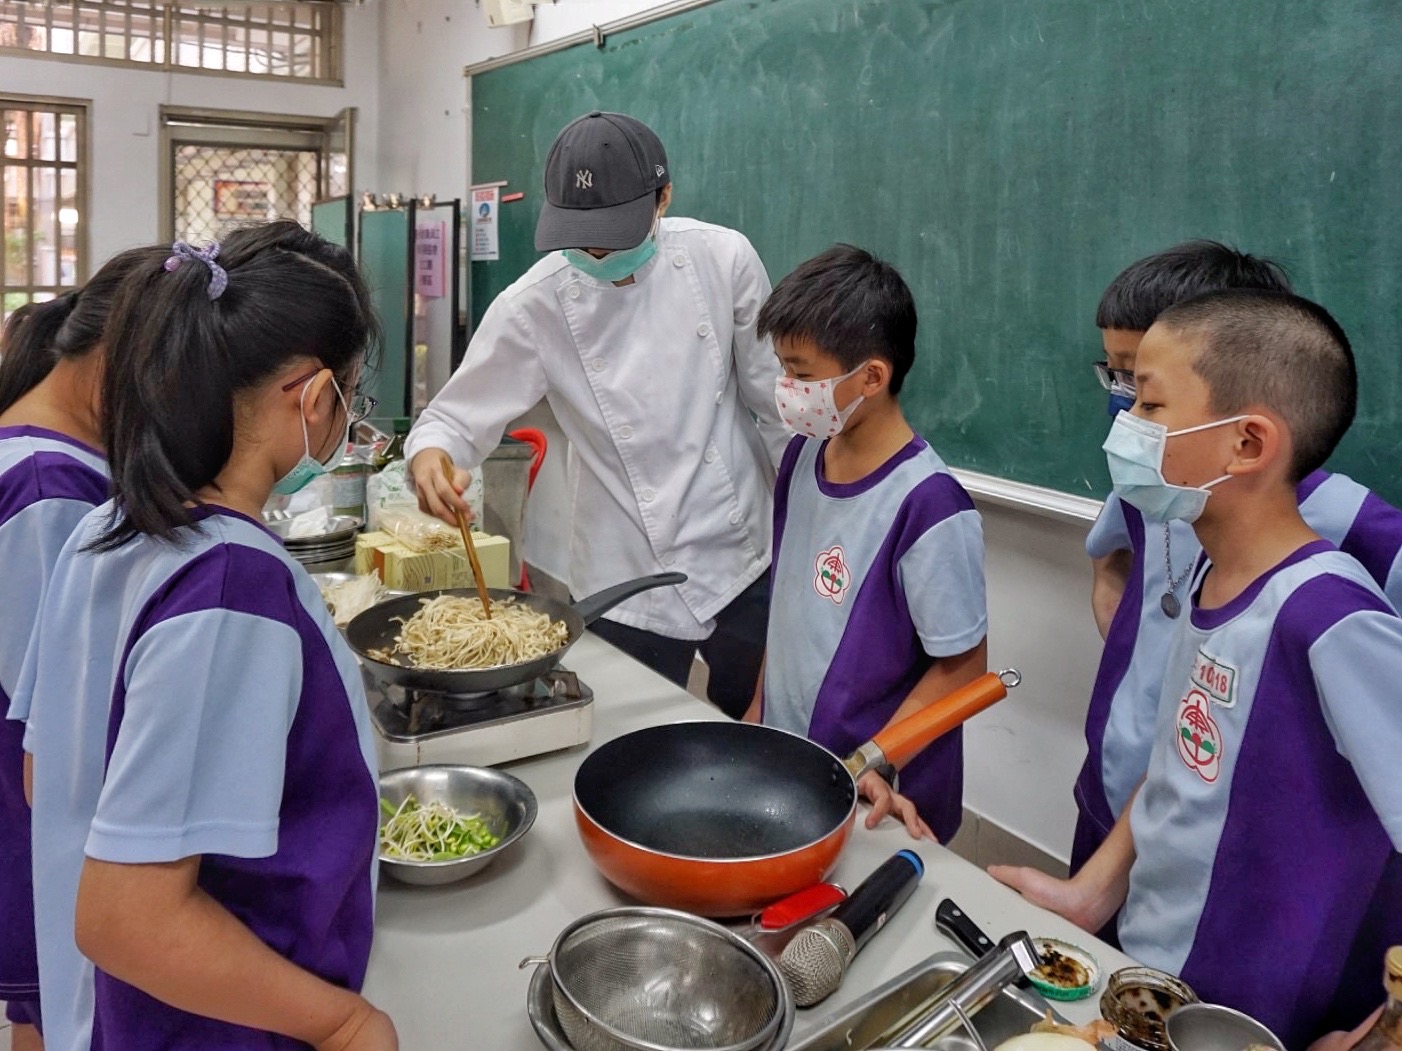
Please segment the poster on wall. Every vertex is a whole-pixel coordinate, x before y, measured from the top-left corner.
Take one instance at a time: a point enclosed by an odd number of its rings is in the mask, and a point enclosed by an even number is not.
[[[476,261],[493,261],[499,259],[499,228],[498,217],[501,183],[485,186],[473,187],[471,193],[471,260]]]
[[[259,181],[229,180],[216,179],[213,183],[215,217],[221,220],[266,220],[273,215],[272,190],[270,183]]]
[[[444,295],[446,264],[447,223],[440,221],[419,221],[416,226],[415,239],[415,260],[414,293],[425,298],[440,298]]]

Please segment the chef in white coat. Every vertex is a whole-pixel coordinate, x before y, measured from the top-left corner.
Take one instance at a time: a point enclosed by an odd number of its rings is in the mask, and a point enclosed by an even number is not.
[[[766,635],[774,468],[788,438],[774,404],[775,381],[781,371],[770,344],[755,334],[757,314],[772,287],[759,257],[742,233],[694,220],[664,217],[672,196],[670,169],[662,143],[646,125],[623,114],[594,112],[574,120],[558,135],[547,160],[544,203],[534,242],[546,255],[490,304],[458,370],[417,421],[405,449],[422,508],[450,522],[469,475],[498,445],[507,424],[544,398],[570,441],[568,496],[573,526],[567,583],[576,599],[634,577],[669,571],[685,572],[687,583],[645,593],[613,609],[592,630],[677,683],[684,684],[698,648],[710,667],[710,699],[737,718],[753,697]],[[458,469],[451,485],[442,474],[441,453],[448,452]]]

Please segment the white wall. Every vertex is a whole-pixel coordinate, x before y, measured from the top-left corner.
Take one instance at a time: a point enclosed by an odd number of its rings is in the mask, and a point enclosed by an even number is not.
[[[993,667],[1017,666],[1025,684],[968,726],[965,805],[1056,857],[1067,858],[1075,820],[1071,789],[1084,755],[1082,723],[1101,645],[1089,612],[1089,567],[1083,548],[1086,527],[1061,523],[1038,514],[980,505],[985,518]],[[539,5],[531,28],[488,29],[480,7],[457,0],[381,0],[380,118],[381,127],[380,189],[454,196],[466,193],[468,165],[468,124],[462,66],[560,37],[658,5],[654,0],[563,0]],[[532,502],[530,528],[550,546],[563,551],[568,527],[563,508],[538,495],[563,492],[563,445],[543,410],[524,422],[546,426],[556,442]]]
[[[159,106],[163,104],[330,117],[346,106],[358,106],[356,180],[358,184],[374,183],[378,126],[377,16],[374,8],[349,5],[345,10],[345,87],[332,87],[195,74],[180,74],[135,68],[0,56],[0,90],[26,94],[53,95],[91,100],[90,121],[91,144],[89,242],[93,269],[119,250],[163,236],[158,227]]]

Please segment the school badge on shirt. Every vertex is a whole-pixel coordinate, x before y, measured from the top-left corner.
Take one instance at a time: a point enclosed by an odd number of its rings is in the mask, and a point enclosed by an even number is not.
[[[837,605],[841,605],[851,584],[851,575],[845,560],[845,553],[840,545],[835,545],[816,556],[814,586],[819,595],[829,599]]]
[[[1209,784],[1214,783],[1220,774],[1222,749],[1222,736],[1219,728],[1211,716],[1209,696],[1202,690],[1194,686],[1180,704],[1176,724],[1178,754],[1186,766]]]

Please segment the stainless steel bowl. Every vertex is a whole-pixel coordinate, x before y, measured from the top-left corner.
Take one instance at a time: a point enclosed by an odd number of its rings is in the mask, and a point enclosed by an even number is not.
[[[1266,1026],[1245,1014],[1224,1006],[1206,1003],[1191,1003],[1179,1007],[1170,1014],[1165,1025],[1170,1046],[1176,1051],[1242,1051],[1254,1045],[1285,1051],[1283,1044]]]
[[[459,859],[433,862],[404,861],[380,856],[381,868],[405,883],[420,885],[442,885],[477,875],[526,834],[535,820],[538,812],[537,800],[529,787],[515,776],[490,768],[453,765],[430,765],[387,771],[379,776],[380,797],[396,807],[411,793],[421,802],[441,801],[464,814],[478,814],[501,839],[497,845],[480,853]]]

